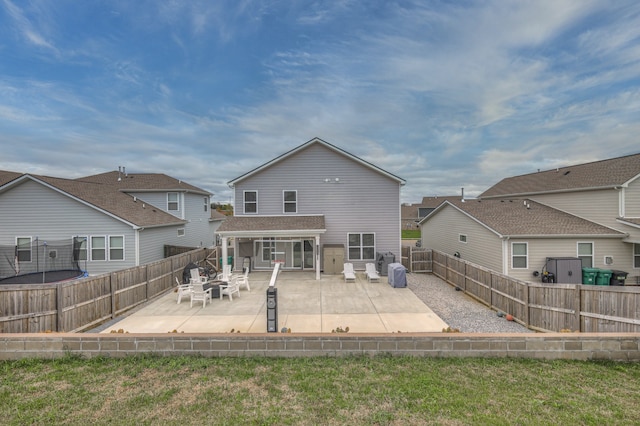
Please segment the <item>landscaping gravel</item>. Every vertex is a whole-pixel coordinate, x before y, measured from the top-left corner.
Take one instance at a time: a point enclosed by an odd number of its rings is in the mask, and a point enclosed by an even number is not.
[[[436,314],[453,329],[457,329],[461,332],[476,333],[510,333],[533,332],[515,321],[508,321],[503,317],[498,316],[497,312],[467,295],[462,291],[456,291],[454,287],[432,274],[407,273],[407,280],[408,288]]]

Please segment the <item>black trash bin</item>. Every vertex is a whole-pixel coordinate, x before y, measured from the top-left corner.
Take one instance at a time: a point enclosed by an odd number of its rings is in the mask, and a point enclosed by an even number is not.
[[[613,286],[624,286],[628,273],[624,271],[618,270],[612,270],[612,274],[610,280],[610,285]]]

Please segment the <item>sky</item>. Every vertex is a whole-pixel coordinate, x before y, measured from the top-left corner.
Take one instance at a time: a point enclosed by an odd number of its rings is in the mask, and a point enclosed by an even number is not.
[[[506,177],[640,152],[640,2],[621,0],[370,1],[128,0],[0,0],[0,170],[73,178],[126,168],[128,173],[164,173],[214,193],[213,202],[233,202],[227,182],[316,137],[334,145],[406,180],[401,201],[417,203],[425,196],[456,195],[475,196]]]

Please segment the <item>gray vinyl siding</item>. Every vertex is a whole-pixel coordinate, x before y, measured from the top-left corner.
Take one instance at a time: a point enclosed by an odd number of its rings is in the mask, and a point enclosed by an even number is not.
[[[205,195],[189,193],[179,192],[179,211],[167,211],[167,192],[136,192],[129,195],[137,197],[141,201],[155,206],[160,209],[176,216],[180,219],[184,219],[189,222],[181,226],[185,231],[185,235],[176,240],[177,233],[177,229],[169,233],[163,232],[170,239],[171,243],[165,241],[161,244],[174,244],[189,247],[208,247],[214,245],[214,229],[209,220],[211,216],[210,206],[204,212],[204,201]],[[147,244],[152,244],[153,238],[147,242],[147,240],[140,247],[141,252],[157,251],[157,247],[146,247]]]
[[[616,269],[631,272],[632,244],[624,244],[618,239],[606,239],[582,238],[578,239],[568,238],[556,238],[532,239],[513,239],[508,241],[508,275],[512,277],[526,281],[540,283],[541,277],[533,277],[534,270],[541,274],[546,263],[546,259],[550,257],[577,257],[577,242],[592,242],[594,248],[593,267],[603,269]],[[528,269],[512,269],[511,264],[511,250],[513,242],[528,242]],[[614,261],[613,265],[605,265],[604,256],[612,256]]]
[[[502,273],[502,241],[498,235],[488,229],[451,206],[445,206],[421,224],[422,243],[423,247],[431,248],[452,255],[458,251],[461,258],[498,272]],[[459,241],[459,234],[467,235],[467,242],[463,243]]]
[[[166,227],[145,229],[139,233],[140,245],[139,243],[140,257],[140,265],[156,261],[164,258],[164,245],[170,245],[183,246],[182,237],[177,237],[177,231],[180,226],[170,226]]]
[[[555,194],[542,194],[529,197],[533,200],[570,213],[588,220],[622,231],[621,226],[616,220],[620,215],[619,207],[620,205],[620,192],[612,189],[603,190],[585,191]]]
[[[335,152],[319,144],[314,144],[267,168],[259,173],[237,182],[234,188],[235,194],[235,216],[244,216],[243,195],[244,191],[258,191],[258,216],[305,215],[323,214],[325,218],[326,233],[321,236],[321,247],[325,244],[344,244],[346,254],[348,233],[375,233],[376,252],[392,252],[400,260],[400,183],[341,154]],[[297,213],[283,213],[283,194],[284,190],[297,190]],[[354,261],[354,268],[363,269],[366,261]],[[328,178],[331,183],[324,182]]]
[[[41,240],[70,240],[74,236],[124,236],[125,250],[125,261],[87,261],[86,270],[93,275],[136,266],[135,239],[135,232],[131,226],[33,181],[28,180],[18,186],[0,195],[0,245],[15,245],[15,236],[26,236],[37,237]]]

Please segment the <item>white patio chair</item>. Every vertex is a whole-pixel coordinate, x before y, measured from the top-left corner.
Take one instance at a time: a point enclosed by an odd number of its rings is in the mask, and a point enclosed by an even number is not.
[[[236,280],[231,280],[233,281],[230,281],[226,284],[221,284],[219,288],[220,288],[220,299],[222,299],[224,295],[228,296],[230,301],[232,301],[232,294],[237,293],[239,298],[240,295],[239,286]]]
[[[190,295],[191,291],[191,284],[184,284],[179,281],[177,277],[175,277],[175,278],[177,285],[177,304],[180,304],[183,296],[187,296]]]
[[[379,282],[380,278],[380,277],[373,263],[367,263],[365,266],[365,271],[368,282]]]
[[[249,272],[248,268],[246,268],[244,274],[240,275],[235,278],[235,282],[237,283],[239,288],[244,287],[245,287],[247,291],[250,291],[249,281],[248,276]]]
[[[344,276],[345,282],[347,282],[351,281],[355,282],[356,278],[355,272],[353,268],[353,264],[351,263],[344,263],[343,271],[342,272]]]
[[[211,302],[212,298],[211,296],[212,288],[205,290],[202,283],[193,283],[191,293],[191,299],[190,306],[193,307],[193,301],[203,301],[203,309],[206,305],[207,300]]]
[[[194,268],[190,270],[190,280],[192,284],[198,282],[204,284],[208,282],[208,281],[207,277],[203,276],[200,275],[199,270],[200,269]]]

